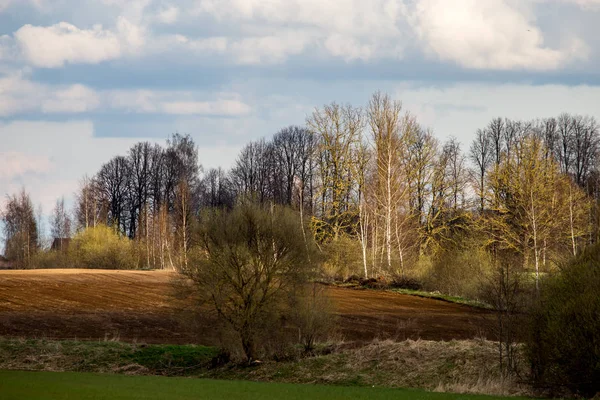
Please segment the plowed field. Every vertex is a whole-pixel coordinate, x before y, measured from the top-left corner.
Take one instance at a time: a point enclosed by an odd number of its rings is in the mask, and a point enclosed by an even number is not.
[[[174,285],[177,280],[175,273],[162,271],[54,270],[30,270],[26,271],[0,271],[0,335],[70,339],[113,339],[154,343],[195,343],[211,345],[220,341],[214,328],[215,320],[207,310],[200,312],[194,311],[193,300],[176,298]],[[339,324],[339,331],[344,340],[357,341],[388,338],[401,340],[406,338],[436,340],[463,339],[486,335],[486,327],[492,317],[487,311],[441,301],[380,291],[346,289],[328,286],[327,292],[332,299]]]

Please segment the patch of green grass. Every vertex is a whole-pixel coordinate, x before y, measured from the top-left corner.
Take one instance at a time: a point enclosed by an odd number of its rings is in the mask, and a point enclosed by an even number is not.
[[[320,399],[335,400],[339,399],[400,400],[494,400],[502,397],[425,392],[418,390],[390,389],[367,387],[352,387],[245,382],[241,381],[225,381],[183,378],[149,377],[79,373],[27,372],[21,371],[0,371],[0,397],[4,400],[34,399],[39,400],[65,400],[69,399],[88,400],[142,400],[183,400],[200,399],[223,400],[238,399],[242,400],[265,399]]]
[[[392,292],[426,298],[429,298],[459,304],[461,304],[473,307],[492,310],[492,306],[486,303],[480,301],[463,298],[464,297],[446,295],[438,292],[430,292],[414,290],[406,289],[387,289]]]
[[[133,353],[127,356],[132,362],[160,374],[175,375],[190,374],[205,369],[210,366],[213,359],[219,355],[219,350],[213,347],[209,347],[192,345],[147,345],[136,349]]]
[[[87,372],[131,372],[135,369],[139,373],[145,373],[167,375],[190,375],[209,368],[214,360],[220,353],[219,348],[190,345],[145,345],[117,342],[75,341],[57,341],[38,339],[29,339],[25,340],[0,338],[0,368],[15,369]]]
[[[362,286],[355,282],[334,282],[332,285],[336,287],[352,289],[366,290],[385,291],[414,296],[439,300],[483,309],[492,310],[492,306],[486,303],[476,300],[469,299],[458,296],[454,296],[443,294],[439,292],[431,292],[419,290],[392,288],[373,288]]]

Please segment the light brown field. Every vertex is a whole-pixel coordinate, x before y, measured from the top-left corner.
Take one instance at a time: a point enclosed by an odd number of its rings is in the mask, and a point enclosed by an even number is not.
[[[153,343],[197,343],[209,345],[217,344],[219,340],[215,328],[215,320],[208,311],[194,312],[193,301],[176,298],[174,286],[177,275],[166,271],[57,270],[0,271],[0,335],[8,336],[95,340],[112,339]],[[490,320],[490,312],[452,303],[387,292],[328,287],[327,292],[332,299],[339,324],[339,331],[343,339],[351,341],[369,341],[373,339],[418,339],[437,340],[468,339],[479,336],[486,336],[486,330],[481,328]]]

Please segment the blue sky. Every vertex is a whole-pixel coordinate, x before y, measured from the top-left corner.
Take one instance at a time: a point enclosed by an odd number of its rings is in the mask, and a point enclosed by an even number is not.
[[[240,147],[252,139],[269,136],[285,125],[302,124],[313,108],[334,101],[364,106],[373,92],[380,89],[398,99],[442,140],[455,135],[467,148],[477,128],[497,116],[524,119],[552,116],[564,111],[600,117],[600,37],[597,25],[600,17],[600,0],[98,0],[0,0],[0,196],[15,192],[24,186],[48,214],[58,196],[71,198],[83,174],[93,175],[103,163],[141,140],[162,141],[173,132],[190,133],[199,146],[200,160],[205,167],[230,167]]]

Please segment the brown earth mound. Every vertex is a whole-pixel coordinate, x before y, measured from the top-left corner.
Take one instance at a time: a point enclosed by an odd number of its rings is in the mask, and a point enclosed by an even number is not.
[[[197,343],[209,345],[217,344],[219,340],[215,328],[215,320],[209,311],[195,312],[193,301],[180,299],[176,295],[175,285],[178,280],[176,273],[164,271],[53,270],[29,270],[25,271],[0,271],[0,335],[9,336],[67,339],[114,340],[137,341],[151,343]],[[452,303],[387,292],[328,287],[327,292],[333,301],[339,324],[339,331],[343,339],[351,341],[369,341],[373,339],[413,339],[440,340],[463,339],[486,336],[484,327],[490,321],[490,312]]]

